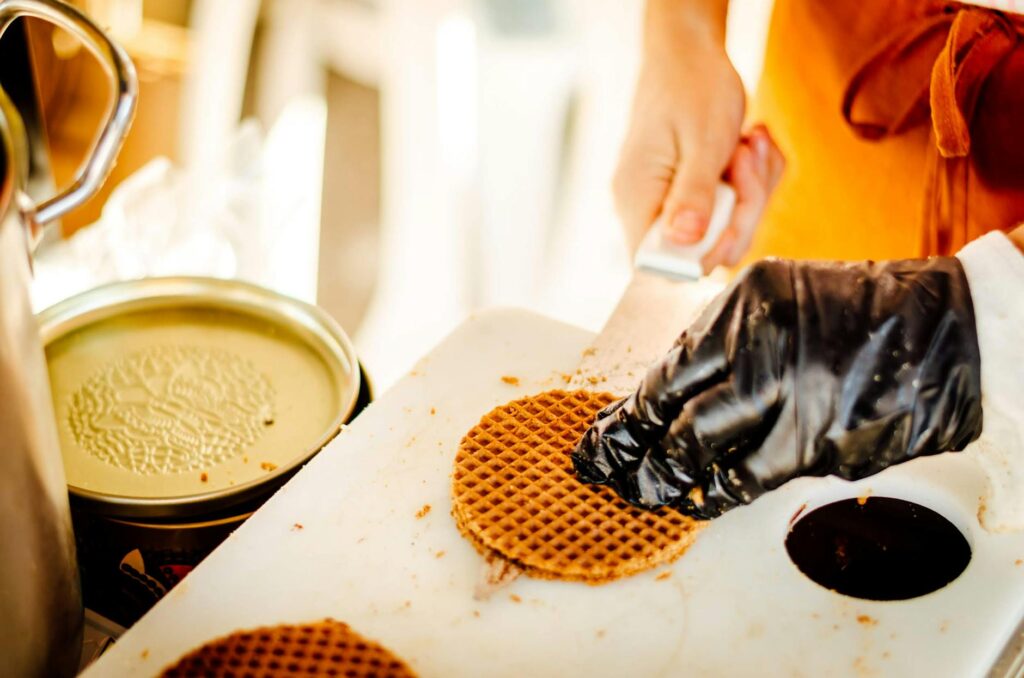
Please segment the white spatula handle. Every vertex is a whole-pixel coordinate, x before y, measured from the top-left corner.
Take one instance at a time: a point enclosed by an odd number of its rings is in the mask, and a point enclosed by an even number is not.
[[[635,256],[635,267],[671,278],[693,280],[700,278],[705,272],[701,264],[702,258],[709,253],[717,242],[730,221],[736,200],[735,192],[728,184],[720,183],[717,188],[714,205],[707,230],[702,240],[692,245],[682,246],[670,242],[664,233],[664,221],[661,217],[655,222],[642,241]]]

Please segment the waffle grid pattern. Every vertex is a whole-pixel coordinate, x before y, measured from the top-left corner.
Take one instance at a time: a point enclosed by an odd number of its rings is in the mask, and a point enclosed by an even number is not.
[[[343,678],[411,678],[415,676],[411,669],[384,647],[357,634],[345,624],[331,620],[298,626],[284,625],[239,632],[214,640],[191,652],[162,674],[164,678],[180,678],[201,676],[215,678],[267,678],[285,676],[327,676]]]
[[[482,554],[496,553],[535,577],[602,583],[666,563],[680,556],[692,542],[702,524],[671,509],[648,511],[629,506],[609,488],[583,484],[574,476],[570,454],[599,411],[616,399],[612,394],[554,390],[508,403],[489,412],[462,440],[456,457],[453,481],[453,515],[460,530]]]

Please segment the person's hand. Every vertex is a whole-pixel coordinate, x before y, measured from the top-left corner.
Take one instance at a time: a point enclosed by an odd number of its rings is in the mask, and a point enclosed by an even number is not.
[[[962,266],[956,257],[876,263],[839,263],[766,260],[749,267],[729,289],[716,298],[667,355],[650,369],[636,392],[604,409],[572,455],[576,471],[584,482],[609,484],[627,501],[646,508],[671,504],[692,515],[710,519],[737,505],[744,504],[800,475],[831,475],[855,480],[916,457],[962,449],[980,434],[982,425],[980,359],[972,298]]]
[[[648,4],[644,57],[633,106],[632,117],[613,182],[616,203],[632,251],[658,216],[664,217],[667,237],[679,245],[693,244],[703,238],[713,206],[716,186],[724,178],[733,185],[738,198],[731,222],[703,263],[706,272],[718,264],[735,265],[748,249],[754,230],[785,165],[782,155],[764,126],[758,126],[741,136],[745,97],[743,86],[724,49],[724,7],[721,12],[710,11],[711,2],[678,3],[653,0]]]

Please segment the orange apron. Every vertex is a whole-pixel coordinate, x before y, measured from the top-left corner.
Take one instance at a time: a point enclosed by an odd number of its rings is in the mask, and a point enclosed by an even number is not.
[[[1024,17],[954,3],[925,0],[776,0],[761,83],[751,109],[751,120],[765,122],[788,160],[786,172],[771,201],[747,259],[772,255],[795,258],[880,259],[949,254],[991,229],[1009,230],[1024,222]]]

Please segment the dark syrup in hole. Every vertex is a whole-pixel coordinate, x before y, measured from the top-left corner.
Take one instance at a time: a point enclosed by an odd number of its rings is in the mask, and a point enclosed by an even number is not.
[[[929,508],[904,500],[886,497],[846,499],[822,506],[801,517],[791,528],[786,540],[786,548],[792,561],[807,576],[818,584],[845,595],[872,600],[897,600],[913,598],[938,590],[954,580],[967,566],[971,558],[971,550],[966,538],[949,520]]]

